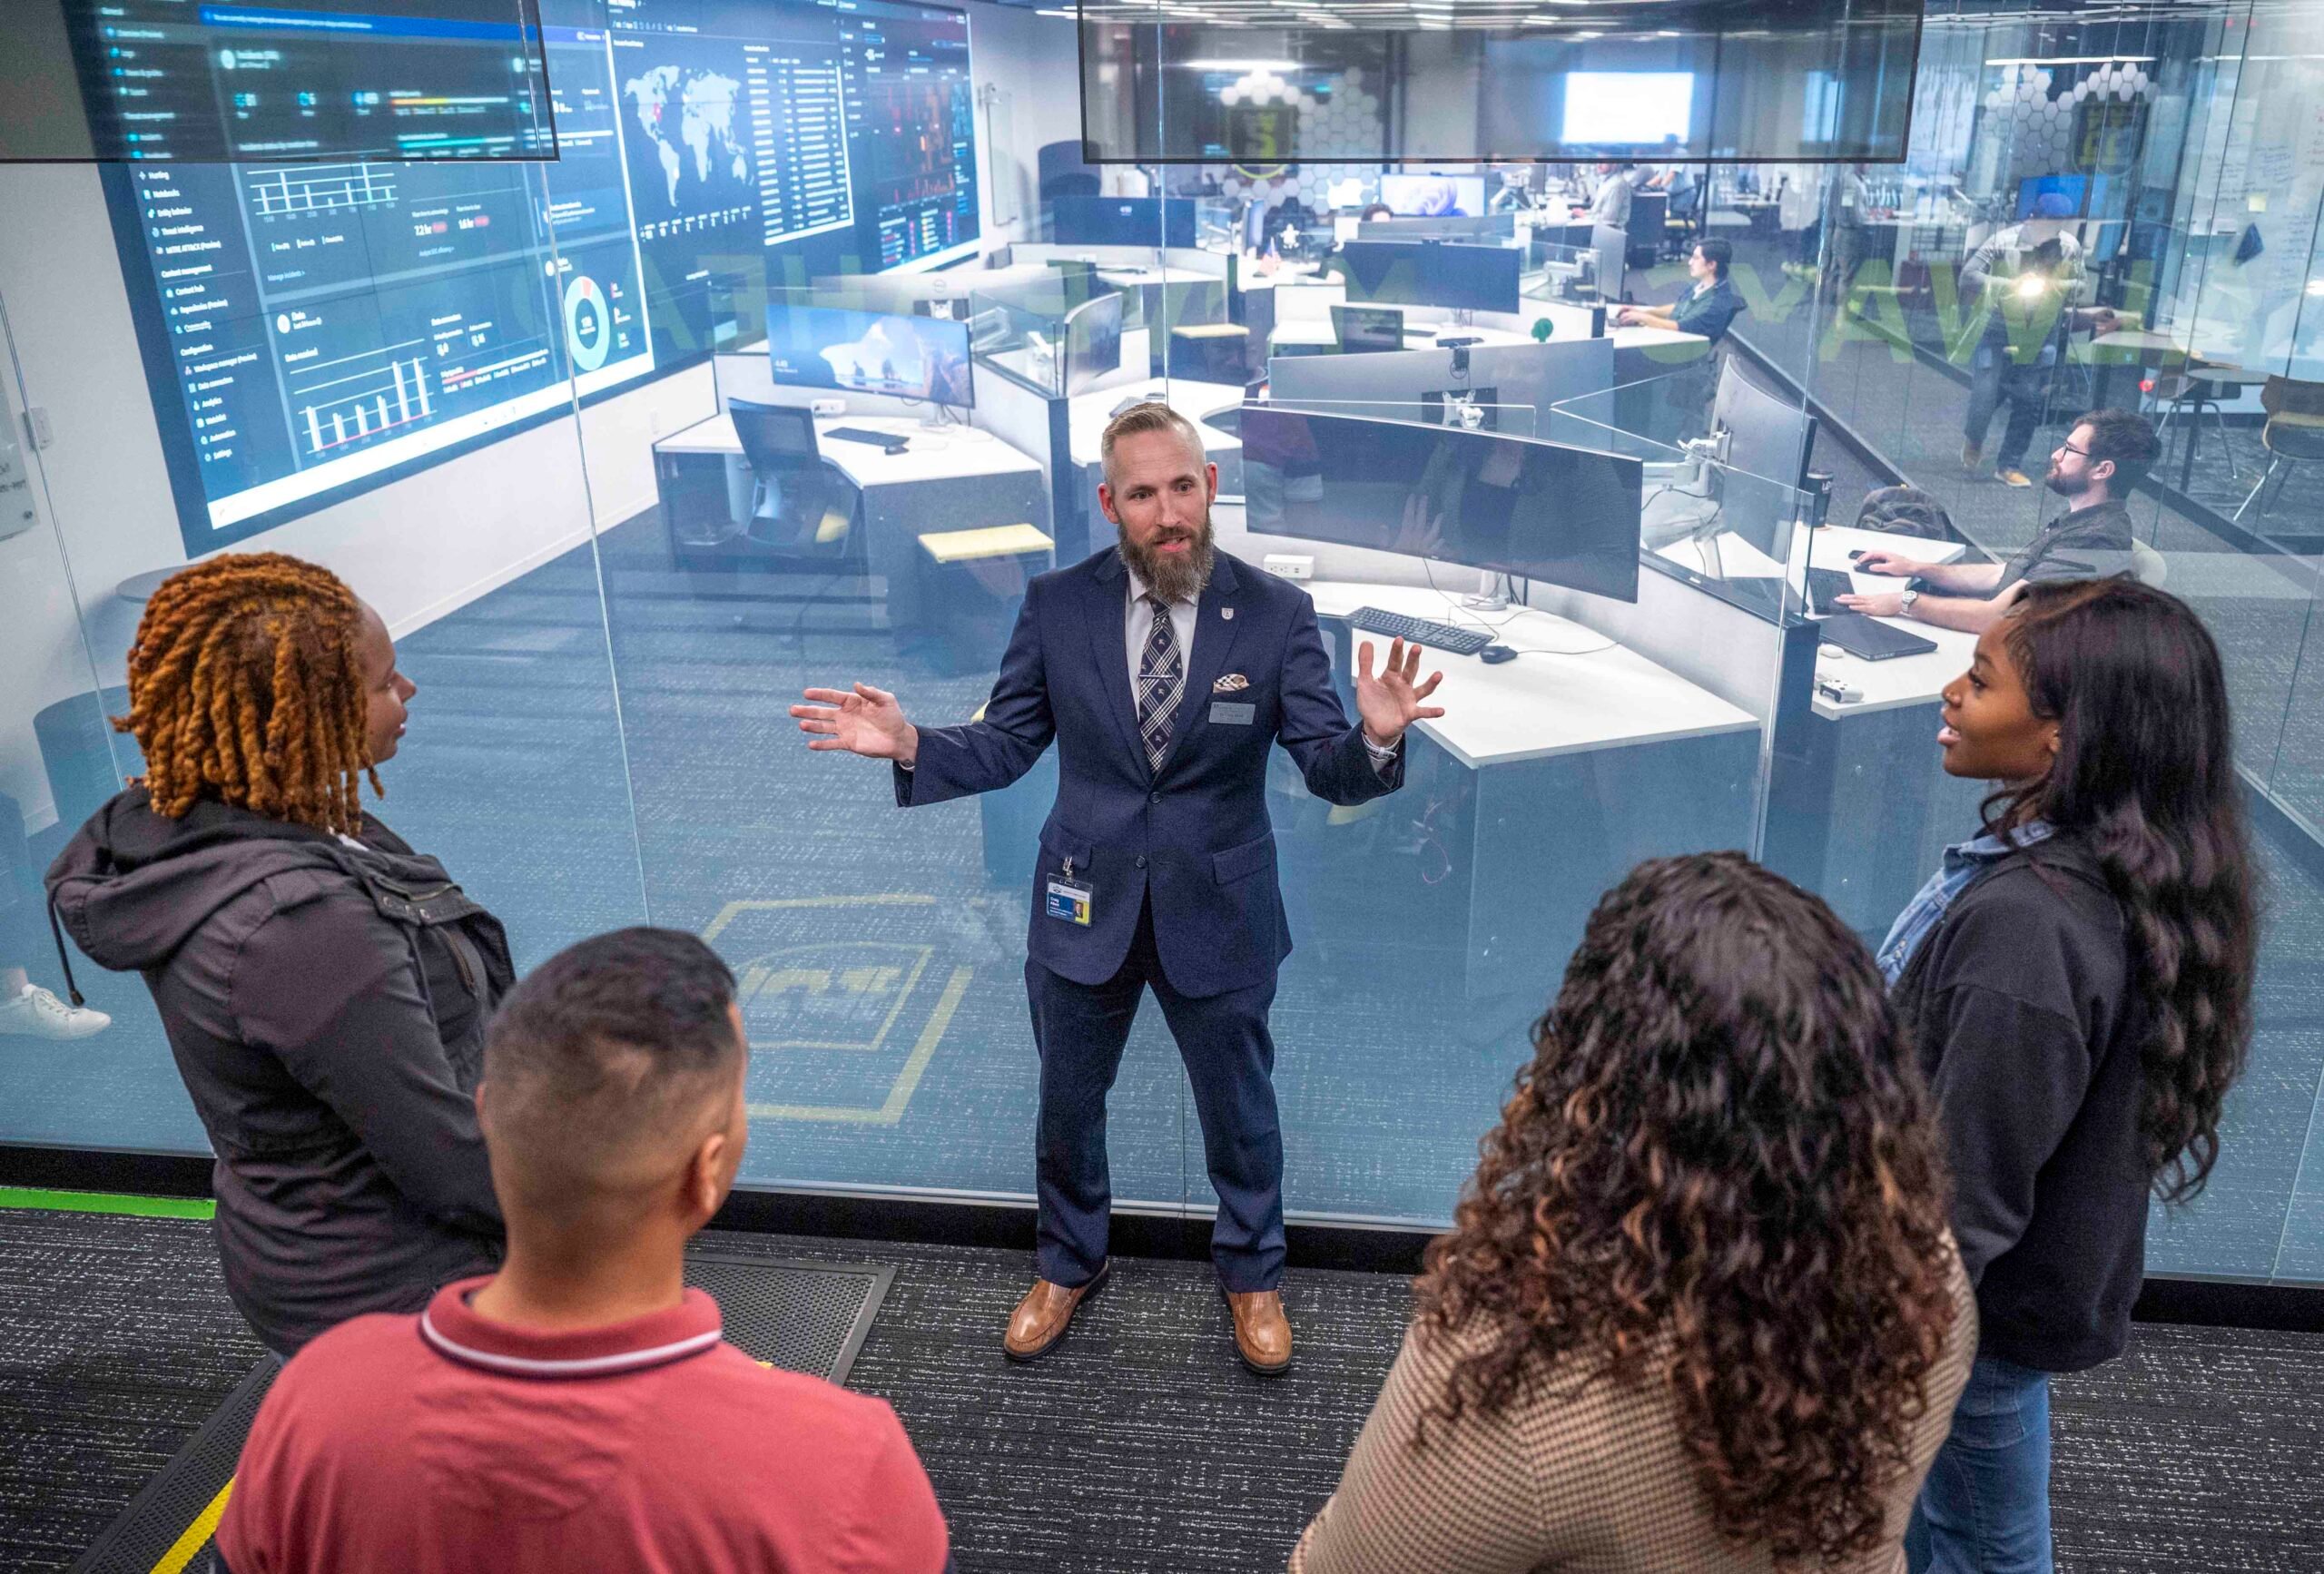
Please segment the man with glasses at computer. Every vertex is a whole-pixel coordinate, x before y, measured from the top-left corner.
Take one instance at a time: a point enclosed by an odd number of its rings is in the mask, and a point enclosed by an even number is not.
[[[1902,616],[1964,632],[1981,633],[2015,603],[2026,583],[2111,577],[2136,572],[2128,497],[2160,456],[2161,445],[2151,424],[2134,410],[2105,409],[2083,415],[2052,456],[2045,484],[2068,501],[2068,511],[2042,529],[2026,546],[2001,564],[1933,564],[1885,549],[1866,550],[1855,562],[1859,572],[1912,579],[1915,585],[1899,592],[1846,595],[1835,598],[1842,607],[1874,616]]]
[[[1289,1370],[1292,1335],[1278,1290],[1285,1256],[1280,1137],[1268,1018],[1280,963],[1290,950],[1265,794],[1273,744],[1292,755],[1315,796],[1348,806],[1394,792],[1403,782],[1404,731],[1444,712],[1427,703],[1443,674],[1419,679],[1420,648],[1395,640],[1376,675],[1372,644],[1359,646],[1354,686],[1360,723],[1351,727],[1334,688],[1312,600],[1300,589],[1215,549],[1210,515],[1218,483],[1195,428],[1164,404],[1146,401],[1118,414],[1101,437],[1100,508],[1119,531],[1118,546],[1033,580],[981,720],[926,730],[910,723],[894,694],[865,685],[809,690],[791,711],[814,748],[891,761],[898,805],[914,807],[1001,788],[1020,778],[1055,740],[1060,776],[1056,804],[1040,834],[1025,971],[1040,1065],[1037,1156],[1039,1278],[1008,1323],[1003,1353],[1020,1362],[1048,1355],[1107,1274],[1110,1192],[1105,1137],[1106,1102],[1145,990],[1157,994],[1188,1072],[1218,1207],[1211,1250],[1242,1362],[1263,1376]]]

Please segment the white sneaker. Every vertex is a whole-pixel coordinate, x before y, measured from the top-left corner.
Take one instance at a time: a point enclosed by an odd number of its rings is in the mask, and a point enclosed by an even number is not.
[[[0,1035],[25,1036],[54,1040],[70,1040],[94,1036],[111,1026],[111,1016],[91,1008],[71,1007],[44,988],[28,985],[12,999],[0,1003]]]

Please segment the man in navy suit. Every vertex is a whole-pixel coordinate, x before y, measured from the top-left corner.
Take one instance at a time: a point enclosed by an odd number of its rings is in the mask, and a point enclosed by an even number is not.
[[[1041,1077],[1037,1143],[1039,1278],[1010,1318],[1003,1350],[1019,1362],[1048,1354],[1107,1274],[1109,1198],[1104,1106],[1145,989],[1157,996],[1191,1079],[1218,1208],[1211,1247],[1243,1362],[1263,1375],[1288,1370],[1292,1338],[1278,1291],[1284,1259],[1282,1157],[1268,1020],[1279,963],[1290,949],[1264,791],[1270,745],[1280,741],[1320,798],[1350,805],[1394,791],[1403,782],[1403,734],[1411,722],[1444,713],[1425,704],[1442,674],[1415,684],[1421,650],[1393,644],[1377,677],[1369,643],[1360,652],[1355,689],[1361,724],[1351,727],[1335,692],[1311,601],[1304,592],[1214,549],[1209,511],[1217,483],[1194,428],[1162,403],[1127,409],[1104,432],[1099,506],[1119,530],[1119,546],[1032,580],[982,721],[943,729],[913,727],[891,694],[858,683],[851,690],[809,689],[793,713],[815,748],[891,760],[898,804],[909,807],[1001,788],[1019,779],[1055,739],[1061,762],[1058,799],[1040,834],[1025,968]]]

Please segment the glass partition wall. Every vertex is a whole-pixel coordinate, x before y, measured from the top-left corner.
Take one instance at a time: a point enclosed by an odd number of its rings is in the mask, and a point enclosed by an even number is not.
[[[522,967],[594,930],[647,920],[703,933],[736,969],[753,1050],[748,1187],[1029,1202],[1038,1080],[1023,977],[1037,848],[1057,790],[1054,753],[1003,792],[904,812],[883,765],[809,752],[787,711],[807,687],[874,684],[927,725],[980,713],[1032,577],[1111,547],[1097,439],[1116,409],[1159,397],[1190,418],[1220,477],[1218,547],[1309,595],[1344,700],[1368,609],[1451,625],[1515,655],[1432,654],[1448,715],[1413,733],[1403,789],[1352,809],[1319,800],[1280,750],[1266,767],[1275,855],[1294,941],[1271,1016],[1291,1218],[1442,1225],[1595,897],[1642,857],[1739,846],[1815,890],[1873,939],[1975,816],[1977,793],[1936,767],[1935,692],[1965,658],[1962,641],[1880,663],[1824,645],[1814,618],[1866,531],[1911,534],[1928,556],[2008,555],[2053,515],[2041,461],[2081,408],[2132,403],[2162,425],[2168,459],[2133,505],[2148,572],[2201,608],[2232,662],[2240,747],[2273,879],[2260,1035],[2210,1195],[2156,1235],[2156,1272],[2324,1279],[2323,1158],[2302,1169],[2324,1059],[2298,1011],[2319,951],[2324,760],[2309,635],[2320,537],[2300,476],[2324,301],[2314,238],[2324,173],[2324,32],[2299,6],[2243,4],[2082,25],[1930,5],[1902,163],[1642,167],[1630,233],[1592,229],[1586,168],[1378,163],[1377,132],[1407,113],[1393,80],[1349,69],[1320,94],[1252,61],[1204,76],[1202,113],[1244,129],[1295,112],[1307,163],[1080,164],[1072,21],[972,5],[972,63],[937,112],[973,179],[865,145],[903,185],[952,179],[953,207],[859,191],[852,226],[753,231],[680,255],[655,194],[706,224],[726,172],[682,160],[665,187],[615,51],[600,132],[625,152],[626,218],[593,226],[557,165],[510,167],[541,224],[493,320],[538,327],[549,401],[222,541],[189,533],[185,452],[224,447],[228,426],[176,383],[174,301],[140,261],[135,184],[84,165],[1,171],[0,258],[0,821],[6,969],[65,991],[40,907],[39,870],[138,762],[116,715],[130,632],[157,575],[214,549],[288,551],[330,566],[382,612],[419,694],[379,815],[507,921]],[[195,1154],[204,1146],[142,983],[74,955],[74,979],[111,1026],[72,1043],[0,1038],[0,1142]],[[2019,212],[2062,221],[2081,252],[2072,306],[2115,314],[2046,331],[2021,487],[1995,478],[2014,408],[2005,399],[1972,467],[1962,452],[1987,322],[1968,264]],[[1214,1204],[1188,1085],[1158,1008],[1143,1008],[1108,1107],[1117,1205],[1199,1218]],[[1397,221],[1472,219],[1521,255],[1517,296],[1411,298],[1346,256],[1380,201]],[[422,327],[421,366],[332,391],[311,372],[285,384],[275,426],[360,451],[448,362],[487,361]],[[1744,310],[1720,343],[1619,320],[1621,304],[1671,301],[1700,238],[1727,240]]]

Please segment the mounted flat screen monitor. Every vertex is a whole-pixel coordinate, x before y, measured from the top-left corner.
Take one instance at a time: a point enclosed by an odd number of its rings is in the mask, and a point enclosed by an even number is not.
[[[2063,204],[2064,211],[2053,216],[2077,218],[2100,218],[2107,215],[2108,181],[2104,175],[2054,173],[2021,180],[2014,216],[2021,221],[2034,216],[2044,197],[2053,199],[2049,205],[2054,210]]]
[[[1384,173],[1380,178],[1379,200],[1399,217],[1477,217],[1484,214],[1486,201],[1484,177],[1472,174]]]
[[[767,339],[772,379],[781,385],[878,394],[934,402],[961,409],[973,408],[970,323],[925,317],[872,313],[844,309],[773,304],[767,308]]]
[[[1375,162],[1411,170],[1503,162],[1645,159],[1690,162],[1900,162],[1905,155],[1923,21],[1923,0],[1645,0],[1573,6],[1463,6],[1437,15],[1392,6],[1236,8],[1213,17],[1197,8],[1091,5],[1079,8],[1084,153],[1090,163],[1203,162],[1252,165]],[[1815,82],[1814,113],[1804,113],[1802,83]],[[1427,212],[1385,197],[1396,212]]]
[[[0,159],[176,163],[300,163],[360,157],[400,162],[546,160],[557,157],[542,28],[534,0],[267,0],[262,4],[191,5],[185,0],[8,0],[0,6]]]
[[[1246,524],[1252,531],[1391,552],[1503,572],[1625,602],[1637,600],[1643,469],[1640,461],[1556,444],[1417,424],[1279,410],[1254,403],[1241,411]]]
[[[1346,272],[1346,299],[1353,303],[1420,305],[1456,310],[1514,311],[1518,309],[1521,274],[1527,253],[1518,247],[1443,241],[1355,241],[1345,243],[1338,252]]]
[[[1197,238],[1196,202],[1190,199],[1121,198],[1063,195],[1051,200],[1051,241],[1062,245],[1195,248]]]
[[[1725,467],[1718,476],[1721,524],[1762,553],[1779,561],[1788,558],[1791,525],[1801,513],[1804,500],[1799,490],[1813,448],[1817,421],[1804,408],[1756,384],[1729,359],[1723,363],[1711,412],[1712,433],[1725,436]]]
[[[544,37],[556,115],[556,160],[518,169],[456,158],[316,157],[299,162],[141,161],[100,168],[185,546],[195,556],[379,486],[651,377],[757,342],[769,280],[924,269],[976,251],[980,204],[966,14],[899,0],[853,0],[844,8],[793,0],[525,0]],[[448,9],[435,0],[309,0],[266,15],[421,18]],[[136,15],[166,8],[185,26],[198,7],[168,0],[108,0]],[[210,5],[205,16],[257,15],[255,6]],[[435,124],[448,133],[466,123],[453,104]],[[271,75],[238,54],[233,74]]]
[[[1122,363],[1123,296],[1114,293],[1084,302],[1067,315],[1064,325],[1064,392],[1069,396],[1082,392],[1105,377],[1118,370]]]
[[[1690,72],[1627,71],[1623,72],[1575,72],[1566,76],[1563,93],[1562,140],[1577,148],[1683,148],[1690,143],[1696,76]]]

